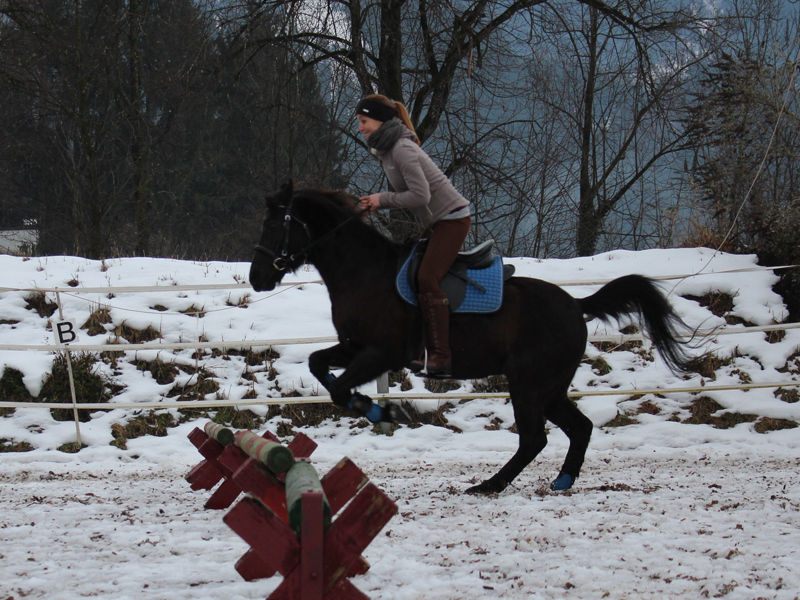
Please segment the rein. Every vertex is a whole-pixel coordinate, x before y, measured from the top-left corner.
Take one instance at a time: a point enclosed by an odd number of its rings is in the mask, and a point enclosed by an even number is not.
[[[280,255],[275,251],[258,244],[254,247],[255,251],[260,252],[273,259],[273,268],[277,270],[282,271],[286,269],[289,263],[294,262],[297,258],[301,258],[305,259],[310,251],[319,244],[330,237],[351,221],[357,218],[361,218],[369,209],[363,209],[355,213],[326,233],[313,241],[307,224],[295,216],[291,212],[293,197],[288,205],[284,219],[283,234],[278,244],[281,248]],[[310,243],[294,254],[288,256],[290,226],[293,219],[302,225],[308,239]]]

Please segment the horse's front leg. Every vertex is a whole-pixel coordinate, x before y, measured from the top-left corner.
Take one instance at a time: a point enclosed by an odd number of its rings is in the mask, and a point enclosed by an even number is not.
[[[329,372],[332,367],[346,368],[350,363],[355,355],[353,351],[340,343],[334,346],[326,349],[313,352],[309,358],[309,368],[311,372],[331,394],[334,403],[338,403],[334,397],[331,386],[337,378]]]
[[[355,352],[341,344],[333,347],[313,353],[309,359],[309,366],[312,373],[330,393],[332,401],[338,406],[356,411],[374,423],[383,421],[392,422],[408,421],[407,415],[396,404],[383,407],[372,401],[368,396],[352,390],[357,387],[373,380],[388,370],[388,361],[383,353],[375,349],[361,349]],[[331,367],[344,367],[345,371],[338,378],[329,372]]]

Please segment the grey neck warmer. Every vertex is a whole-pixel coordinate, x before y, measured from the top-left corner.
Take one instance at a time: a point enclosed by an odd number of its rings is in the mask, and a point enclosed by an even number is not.
[[[376,131],[372,133],[367,141],[367,145],[373,153],[381,154],[391,149],[394,145],[405,133],[409,131],[399,118],[394,118],[386,122]]]

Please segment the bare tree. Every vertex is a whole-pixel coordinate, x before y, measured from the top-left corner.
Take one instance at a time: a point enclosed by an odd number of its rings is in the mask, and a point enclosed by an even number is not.
[[[683,136],[669,111],[686,73],[697,60],[678,34],[694,22],[695,16],[680,6],[658,1],[613,6],[596,0],[564,0],[554,3],[539,0],[475,0],[455,3],[448,0],[389,0],[367,5],[358,0],[319,2],[264,0],[251,4],[283,25],[272,34],[253,40],[257,49],[280,45],[290,48],[303,68],[346,71],[345,85],[334,92],[349,99],[351,108],[359,96],[377,91],[406,103],[424,145],[475,205],[475,235],[492,235],[507,252],[588,253],[595,249],[606,218],[655,164],[682,147]],[[566,69],[575,75],[562,94],[563,104],[522,85],[543,75],[529,76],[528,61],[546,48],[561,55],[563,62],[549,64],[550,69]],[[342,130],[350,134],[348,150],[351,184],[358,189],[380,184],[368,174],[375,167],[358,159],[359,142],[347,123],[352,114],[342,111]],[[570,176],[580,185],[574,194],[568,189]],[[544,121],[559,114],[560,127]],[[572,241],[563,238],[566,231],[578,231]],[[244,19],[239,26],[244,36],[249,23]],[[628,160],[636,146],[639,161]],[[614,129],[601,130],[610,119]],[[670,54],[678,54],[677,60],[666,62]],[[645,153],[645,136],[651,148]]]
[[[630,196],[635,186],[656,167],[671,156],[688,148],[686,133],[680,122],[689,73],[706,59],[707,51],[688,35],[682,39],[665,32],[656,32],[646,37],[633,34],[594,8],[581,10],[568,21],[562,12],[553,23],[553,34],[560,42],[562,51],[559,55],[578,62],[573,71],[566,62],[560,66],[567,75],[568,96],[556,105],[574,136],[577,189],[577,203],[575,249],[580,256],[595,253],[607,219]],[[629,221],[626,226],[629,233],[637,228]],[[543,102],[553,102],[542,97]]]

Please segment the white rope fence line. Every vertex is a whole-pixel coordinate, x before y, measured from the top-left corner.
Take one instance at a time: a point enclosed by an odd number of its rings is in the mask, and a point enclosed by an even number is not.
[[[55,293],[60,307],[62,295],[91,304],[97,304],[98,308],[113,309],[121,312],[136,313],[144,315],[152,315],[154,311],[160,315],[178,315],[201,318],[210,313],[246,308],[251,305],[268,300],[278,295],[309,283],[324,283],[320,280],[295,283],[282,283],[278,285],[283,288],[266,296],[252,300],[248,300],[246,304],[230,304],[221,308],[205,308],[205,304],[198,309],[193,304],[188,310],[182,311],[161,310],[154,308],[147,310],[141,310],[133,308],[125,308],[121,306],[115,306],[109,302],[105,302],[82,297],[81,294],[100,293],[105,293],[109,290],[126,290],[130,292],[162,291],[162,286],[157,286],[153,289],[137,288],[56,288],[47,291]],[[249,284],[239,284],[234,287],[223,284],[212,284],[209,288],[225,290],[244,288],[253,291]],[[199,288],[191,286],[180,286],[190,288],[183,291],[199,291],[207,288]],[[46,290],[37,290],[31,289],[27,291],[41,292]],[[97,292],[96,289],[103,289],[103,292]],[[193,312],[191,308],[196,308]]]
[[[97,287],[56,287],[52,288],[36,287],[22,288],[0,287],[0,293],[9,292],[33,292],[73,294],[80,293],[93,294],[152,292],[176,292],[210,290],[223,290],[245,288],[252,290],[252,286],[248,283],[233,283],[229,284],[207,284],[148,286],[119,286]],[[296,283],[283,283],[279,285],[296,285]],[[317,281],[311,281],[306,283],[317,283]]]
[[[181,285],[85,287],[0,287],[0,293],[11,292],[31,292],[77,294],[91,294],[159,292],[208,291],[234,289],[253,289],[249,283],[232,283],[230,284],[201,284]],[[800,265],[784,265],[775,267],[757,266],[747,268],[689,274],[647,276],[651,279],[663,281],[710,275],[719,275],[739,273],[769,271],[796,268]],[[573,281],[549,281],[555,285],[563,287],[572,286],[580,286],[603,285],[614,279],[608,279]],[[308,284],[323,284],[323,280],[309,280],[305,281],[282,282],[277,286],[298,286]]]
[[[84,345],[70,344],[35,345],[0,344],[0,350],[74,351],[121,351],[128,352],[150,350],[171,350],[214,349],[252,347],[266,347],[285,345],[322,343],[334,343],[338,341],[337,336],[326,336],[322,337],[294,338],[267,340],[251,340],[207,342],[162,343],[114,344],[88,344]]]
[[[239,406],[280,404],[331,403],[330,397],[318,396],[264,400],[207,400],[137,403],[78,403],[73,390],[72,403],[0,402],[1,408],[63,408],[70,405],[75,413],[77,440],[81,443],[77,409],[102,410],[129,410]],[[336,336],[269,340],[167,343],[73,345],[69,344],[33,345],[0,344],[0,350],[66,351],[68,356],[72,351],[125,351],[215,348],[267,347],[293,344],[337,342]],[[251,289],[248,283],[223,284],[82,288],[78,287],[56,288],[16,288],[0,287],[0,292],[31,292],[64,294],[81,299],[79,294],[101,293],[176,292],[210,290]],[[600,396],[623,396],[740,389],[798,387],[800,382],[791,381],[730,386],[708,386],[652,390],[630,390],[574,391],[569,393],[569,397]],[[490,394],[435,394],[427,393],[423,395],[380,393],[374,397],[378,400],[393,398],[464,399],[487,398],[509,398],[508,393]],[[797,328],[800,324],[778,325],[741,328],[730,330],[717,329],[702,333],[689,334],[679,337],[710,336],[781,330]],[[640,341],[646,338],[640,334],[589,336],[589,342],[608,342],[622,344],[628,341]],[[709,275],[773,270],[796,267],[792,265],[779,267],[758,267],[703,273]],[[581,286],[602,285],[611,280],[574,282],[553,282],[560,286],[576,285]],[[312,281],[282,283],[280,293],[299,286],[324,282],[312,279]],[[684,279],[696,275],[653,276],[657,280]],[[275,294],[253,301],[267,300]],[[238,306],[230,306],[220,310],[239,308]],[[59,312],[63,308],[59,299]]]
[[[78,409],[101,410],[110,410],[194,408],[208,408],[304,404],[323,403],[332,403],[330,396],[307,396],[303,397],[288,397],[265,399],[216,400],[199,400],[127,403],[75,403],[31,402],[0,402],[0,408],[37,408],[60,409],[73,406]],[[786,381],[745,384],[715,385],[705,385],[675,388],[631,389],[619,389],[584,391],[572,390],[567,395],[572,398],[580,398],[590,396],[626,396],[656,394],[665,395],[669,394],[795,387],[800,387],[800,381]],[[491,399],[506,399],[510,397],[508,393],[444,393],[403,392],[370,394],[374,400],[391,399],[433,399],[456,400]]]
[[[269,340],[253,340],[159,343],[155,342],[145,343],[68,344],[43,344],[37,345],[15,344],[0,344],[0,350],[22,351],[27,350],[56,352],[57,351],[107,351],[128,352],[152,350],[175,350],[214,349],[267,347],[299,344],[338,343],[338,336],[320,336],[318,337],[273,339]],[[722,335],[740,335],[749,333],[779,331],[800,328],[800,323],[788,323],[765,326],[758,326],[737,328],[730,326],[716,330],[699,331],[693,335],[689,333],[675,335],[680,338],[711,337]],[[632,341],[643,341],[647,339],[643,334],[614,334],[610,335],[593,335],[588,337],[588,342],[603,342],[623,344]]]

